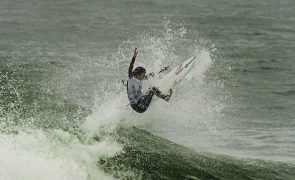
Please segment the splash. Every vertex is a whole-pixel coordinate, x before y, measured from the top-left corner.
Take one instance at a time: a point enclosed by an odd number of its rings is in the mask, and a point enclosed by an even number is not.
[[[210,69],[213,64],[212,53],[214,50],[214,46],[210,47],[202,40],[198,37],[192,40],[185,27],[173,24],[168,20],[163,20],[163,30],[157,34],[143,34],[122,44],[118,53],[116,59],[120,59],[125,62],[125,71],[126,71],[130,57],[131,51],[133,47],[139,47],[139,53],[134,66],[145,66],[148,72],[157,72],[163,67],[168,65],[172,68],[174,67],[182,61],[192,56],[196,56],[195,66],[180,85],[174,89],[174,93],[170,103],[159,101],[152,104],[147,112],[139,115],[131,113],[129,119],[133,118],[136,119],[134,123],[144,122],[148,126],[152,124],[159,127],[159,130],[173,124],[178,124],[177,127],[172,128],[171,131],[178,127],[190,127],[199,128],[201,124],[203,128],[207,128],[214,129],[218,124],[217,116],[222,108],[222,104],[213,92],[219,87],[213,87],[212,84],[207,84],[206,79],[206,74]],[[164,75],[160,73],[160,75],[144,83],[144,88],[148,90],[148,87],[156,85],[157,83]],[[122,71],[122,76],[125,76]]]
[[[211,56],[212,50],[205,47],[202,42],[190,39],[185,27],[175,26],[165,19],[163,23],[163,29],[156,34],[143,34],[122,43],[117,52],[109,56],[94,58],[85,58],[83,63],[71,64],[70,72],[54,75],[47,86],[42,86],[42,90],[57,93],[57,105],[66,103],[62,99],[68,99],[79,98],[73,102],[83,105],[84,92],[92,98],[93,107],[90,114],[86,118],[70,116],[56,116],[54,121],[50,115],[43,112],[45,116],[38,116],[39,112],[35,112],[31,118],[24,118],[19,116],[14,118],[22,122],[30,122],[30,127],[23,126],[22,128],[13,124],[6,123],[0,125],[1,130],[11,126],[16,134],[2,133],[0,139],[0,169],[1,179],[18,179],[23,176],[32,179],[86,179],[113,179],[111,175],[105,175],[97,166],[96,161],[103,157],[109,157],[121,152],[121,146],[110,136],[119,125],[130,126],[139,126],[178,142],[183,140],[182,130],[195,134],[196,129],[208,129],[213,130],[217,125],[217,116],[222,105],[215,95],[213,86],[206,81],[207,73],[214,63]],[[127,78],[127,70],[134,46],[140,50],[135,66],[142,65],[150,72],[157,72],[163,67],[168,65],[172,68],[182,61],[194,55],[197,59],[194,67],[183,82],[174,89],[174,94],[169,103],[160,100],[153,102],[147,112],[140,114],[134,112],[128,104],[126,89],[119,80]],[[156,85],[165,74],[161,74],[143,83],[145,88]],[[76,126],[80,123],[79,129],[69,130],[72,126],[71,122]],[[81,109],[77,108],[75,114],[80,113]],[[36,124],[47,130],[40,130]],[[55,72],[60,72],[59,65]],[[82,68],[76,73],[75,68]],[[66,130],[56,130],[57,127]],[[10,116],[8,112],[6,119]],[[84,88],[78,87],[80,84]]]
[[[0,154],[1,152],[0,161],[0,179],[113,179],[111,175],[106,175],[103,171],[99,170],[96,164],[99,157],[110,157],[117,153],[121,148],[117,143],[110,140],[105,140],[89,144],[82,143],[77,137],[61,130],[54,130],[46,132],[39,130],[28,132],[20,132],[16,135],[6,135],[2,134],[0,140]]]
[[[96,133],[110,133],[114,131],[123,118],[124,113],[126,113],[126,107],[128,106],[128,102],[125,96],[125,93],[119,93],[121,94],[112,96],[104,103],[96,108],[92,114],[88,116],[82,126],[81,126],[85,133],[88,137],[92,137],[99,134]]]
[[[113,69],[117,73],[113,78],[118,79],[114,82],[109,82],[111,89],[107,89],[108,93],[103,97],[99,97],[100,103],[88,118],[84,126],[87,132],[99,132],[102,128],[105,131],[112,131],[121,123],[128,126],[138,126],[170,139],[179,143],[183,141],[183,129],[193,137],[200,135],[198,130],[207,130],[214,134],[216,130],[222,126],[219,121],[224,104],[222,100],[224,96],[218,93],[222,91],[222,84],[208,80],[208,73],[214,64],[214,56],[212,55],[216,49],[213,45],[199,37],[192,37],[185,27],[180,25],[173,24],[165,18],[162,30],[155,34],[144,33],[129,40],[122,43],[119,47],[118,51],[110,57],[105,57],[101,59],[112,59]],[[181,62],[192,56],[196,56],[195,66],[182,82],[175,89],[172,97],[169,103],[160,100],[153,102],[145,113],[141,114],[134,112],[128,104],[125,86],[124,88],[119,81],[121,79],[125,79],[127,75],[127,71],[134,47],[139,47],[139,52],[134,66],[144,66],[148,72],[157,72],[165,66],[170,66],[171,69]],[[144,92],[151,86],[156,86],[159,81],[166,74],[161,74],[142,83]],[[198,34],[194,31],[193,34]]]

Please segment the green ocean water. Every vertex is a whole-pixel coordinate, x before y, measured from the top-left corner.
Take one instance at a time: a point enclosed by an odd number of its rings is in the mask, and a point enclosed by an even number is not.
[[[293,166],[295,162],[295,103],[295,67],[294,63],[295,31],[295,2],[288,0],[283,1],[273,0],[264,1],[194,0],[177,1],[173,0],[147,1],[116,0],[112,1],[94,0],[85,1],[71,0],[48,1],[44,0],[1,0],[0,5],[0,166],[0,179],[18,179],[23,176],[29,179],[107,179],[128,177],[170,179],[174,176],[166,176],[171,170],[184,174],[192,170],[193,173],[182,176],[176,173],[174,178],[208,178],[227,179],[231,176],[243,179],[294,179]],[[140,51],[135,65],[143,65],[150,71],[156,71],[165,65],[174,66],[181,61],[194,55],[198,58],[195,67],[185,80],[174,91],[174,95],[169,104],[159,101],[155,102],[146,113],[140,115],[133,112],[128,103],[125,87],[120,82],[126,78],[133,47],[138,47]],[[166,148],[166,139],[191,150],[177,149],[178,145],[169,147],[172,152],[180,151],[178,156],[188,160],[183,169],[175,165],[175,156],[162,156],[168,166],[161,165],[163,172],[152,173],[156,161],[152,157],[161,155],[160,149]],[[143,166],[137,166],[133,151],[128,151],[128,142],[117,137],[117,126],[129,129],[131,136],[142,136],[149,140],[152,148],[143,147],[132,138],[127,138],[133,148],[148,159]],[[200,160],[187,152],[206,153],[203,158],[210,162],[208,166]],[[214,168],[214,162],[225,165],[225,169]],[[262,174],[255,170],[259,167],[266,167]],[[227,171],[234,168],[240,169],[228,175]],[[145,130],[133,131],[132,126]],[[147,87],[156,80],[143,84]],[[204,167],[193,170],[192,166]],[[130,160],[130,165],[126,164],[125,159]],[[143,133],[147,131],[158,136]],[[253,176],[242,176],[249,173]]]

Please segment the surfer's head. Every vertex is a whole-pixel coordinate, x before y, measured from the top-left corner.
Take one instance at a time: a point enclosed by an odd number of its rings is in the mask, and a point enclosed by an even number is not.
[[[133,76],[138,79],[141,80],[145,79],[146,72],[145,68],[144,68],[140,66],[141,67],[136,67],[134,71],[133,72]]]

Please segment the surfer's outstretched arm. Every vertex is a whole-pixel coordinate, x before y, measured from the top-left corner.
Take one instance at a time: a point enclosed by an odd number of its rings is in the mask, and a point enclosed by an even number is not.
[[[145,76],[145,80],[146,80],[150,77],[154,77],[156,75],[154,74],[156,73],[152,72],[150,73]],[[167,66],[163,68],[156,74],[159,74],[165,71],[170,67],[168,66]]]
[[[156,75],[154,74],[156,73],[152,72],[150,73],[145,76],[145,80],[149,78],[149,77],[153,77]],[[167,66],[163,68],[156,74],[159,74],[165,71],[170,67],[168,66]]]
[[[158,73],[159,74],[167,70],[168,70],[169,66],[165,66],[165,67],[161,69]]]
[[[150,77],[154,77],[154,73],[152,72],[150,73],[145,75],[145,79],[143,80],[146,80]]]
[[[134,50],[134,53],[131,61],[129,66],[128,75],[129,79],[131,79],[133,75],[132,75],[134,63],[137,55],[138,54],[138,50],[136,47]]]

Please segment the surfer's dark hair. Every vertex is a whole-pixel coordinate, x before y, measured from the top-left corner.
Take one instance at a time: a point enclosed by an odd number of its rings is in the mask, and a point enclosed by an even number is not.
[[[134,77],[138,77],[139,75],[144,74],[146,73],[146,69],[140,66],[141,67],[136,67],[132,74],[133,74]]]

